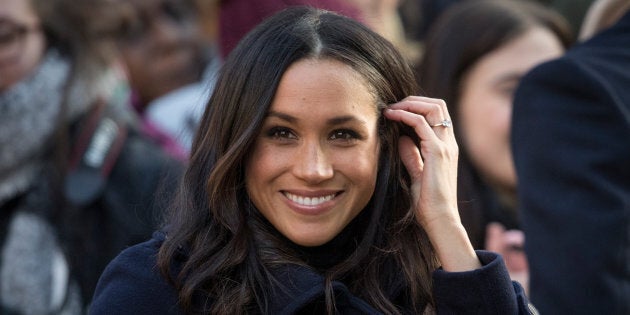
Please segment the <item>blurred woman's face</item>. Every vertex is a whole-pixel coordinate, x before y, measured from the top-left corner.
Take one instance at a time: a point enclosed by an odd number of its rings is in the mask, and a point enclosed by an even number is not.
[[[12,86],[26,77],[34,70],[41,60],[45,50],[45,38],[40,28],[39,19],[32,8],[29,0],[0,0],[0,92]]]
[[[188,1],[174,0],[133,0],[123,2],[128,16],[120,35],[119,47],[128,72],[130,82],[140,99],[145,104],[175,89],[200,80],[206,61],[203,49],[203,41],[195,12]]]
[[[337,61],[306,59],[294,63],[284,74],[253,150],[246,164],[246,186],[251,200],[263,215],[279,232],[298,245],[307,246],[321,245],[332,239],[362,211],[374,192],[378,167],[379,143],[377,122],[379,117],[375,99],[363,78],[349,66]]]
[[[533,28],[479,59],[462,78],[460,90],[460,102],[457,115],[461,130],[462,146],[482,176],[492,184],[507,190],[513,190],[516,186],[516,176],[510,147],[509,136],[511,121],[513,95],[522,76],[535,66],[543,62],[560,56],[564,50],[560,41],[553,33],[543,28],[538,27]]]

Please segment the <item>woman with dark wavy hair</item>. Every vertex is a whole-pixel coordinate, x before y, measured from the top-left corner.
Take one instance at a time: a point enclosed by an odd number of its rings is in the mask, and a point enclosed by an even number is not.
[[[467,313],[507,314],[528,312],[527,299],[518,284],[511,282],[501,258],[491,252],[475,252],[458,218],[455,187],[458,150],[444,101],[412,95],[418,93],[411,68],[390,43],[358,22],[334,13],[306,7],[294,7],[276,14],[248,34],[226,60],[196,136],[189,165],[165,228],[149,241],[126,250],[115,259],[101,277],[90,314],[142,313],[279,314],[312,313],[370,314]]]

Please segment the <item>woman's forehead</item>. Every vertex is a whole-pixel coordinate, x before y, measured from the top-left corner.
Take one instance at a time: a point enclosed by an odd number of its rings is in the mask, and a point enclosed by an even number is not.
[[[353,112],[369,108],[372,112],[376,105],[375,98],[366,80],[350,66],[332,59],[303,59],[292,64],[283,75],[272,103],[272,109],[282,107],[293,108],[292,104],[308,104],[314,110],[332,110]]]

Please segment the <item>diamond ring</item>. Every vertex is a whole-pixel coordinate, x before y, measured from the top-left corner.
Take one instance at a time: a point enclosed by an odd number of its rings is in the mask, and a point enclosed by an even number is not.
[[[430,126],[432,127],[436,127],[440,126],[445,127],[447,128],[452,127],[452,121],[450,120],[445,119],[440,122],[440,123],[433,125]]]

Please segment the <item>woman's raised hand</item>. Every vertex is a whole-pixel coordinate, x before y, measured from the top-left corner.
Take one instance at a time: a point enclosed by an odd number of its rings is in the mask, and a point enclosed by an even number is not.
[[[409,96],[401,101],[391,105],[384,111],[385,117],[391,120],[400,122],[412,128],[420,140],[419,148],[409,136],[401,136],[399,144],[399,153],[402,161],[411,177],[412,183],[412,202],[417,220],[421,224],[428,234],[444,269],[448,271],[462,271],[479,268],[480,264],[459,217],[457,205],[457,171],[458,149],[446,104],[443,100],[418,96]]]

